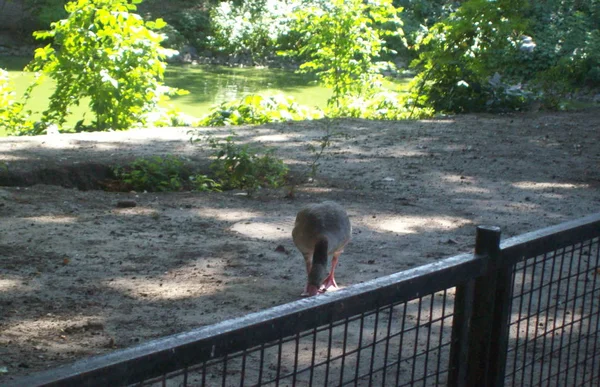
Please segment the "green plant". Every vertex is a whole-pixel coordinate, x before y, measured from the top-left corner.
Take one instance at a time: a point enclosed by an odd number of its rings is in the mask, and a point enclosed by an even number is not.
[[[212,137],[204,139],[214,151],[212,155],[215,159],[210,166],[218,181],[224,189],[243,189],[250,195],[260,188],[270,187],[275,188],[280,187],[284,183],[288,170],[283,161],[276,157],[273,149],[259,151],[246,144],[241,145],[236,142],[235,134],[233,133],[223,140]],[[193,142],[203,141],[199,139],[192,139]]]
[[[0,68],[0,128],[6,129],[7,133],[16,135],[27,134],[40,134],[42,130],[41,126],[36,124],[31,118],[32,111],[25,109],[25,105],[31,96],[33,89],[38,83],[38,78],[30,85],[20,100],[16,96],[14,88],[9,79],[9,73]]]
[[[52,22],[63,18],[66,16],[65,7],[67,0],[25,0],[24,3],[29,14],[33,16],[38,27],[44,28],[48,28]]]
[[[467,0],[452,14],[432,27],[419,47],[421,51],[418,59],[411,65],[420,71],[412,84],[410,100],[416,108],[432,108],[436,111],[461,112],[486,110],[491,107],[498,107],[500,101],[488,102],[498,95],[504,97],[490,81],[497,71],[502,76],[519,50],[519,40],[526,26],[522,16],[528,5],[527,0],[500,0],[492,2],[485,0]],[[502,84],[514,84],[505,79]],[[516,101],[508,97],[509,105]]]
[[[205,192],[210,191],[217,192],[221,192],[221,185],[212,179],[204,175],[200,174],[196,174],[189,177],[190,185],[194,191]]]
[[[255,62],[275,54],[279,39],[289,33],[292,10],[299,5],[297,1],[260,0],[251,0],[242,2],[232,1],[224,1],[212,9],[211,17],[213,33],[209,40],[211,47],[217,51],[224,52],[230,54],[234,53],[249,54]]]
[[[177,108],[173,106],[169,106],[168,108],[160,107],[145,116],[145,121],[148,126],[161,127],[182,127],[199,126],[199,119],[195,117],[186,114],[182,112]]]
[[[349,96],[341,99],[340,108],[330,108],[328,111],[328,116],[333,117],[348,117],[375,120],[389,120],[418,119],[427,118],[434,115],[433,109],[427,108],[411,109],[407,97],[396,92],[392,91],[376,91],[372,93],[364,96]]]
[[[222,126],[252,124],[262,124],[272,122],[281,122],[293,120],[306,120],[322,118],[323,114],[318,110],[297,104],[292,97],[288,97],[280,95],[265,97],[253,94],[245,97],[239,100],[223,103],[212,108],[210,112],[199,121],[199,125],[204,126]]]
[[[343,98],[350,96],[359,96],[371,91],[375,88],[381,88],[382,78],[380,74],[380,64],[377,60],[385,49],[385,37],[402,36],[401,21],[397,14],[402,10],[393,6],[391,0],[366,1],[360,0],[335,0],[328,2],[319,2],[306,7],[299,8],[294,14],[295,22],[293,29],[301,34],[298,48],[282,52],[283,55],[304,56],[310,58],[300,66],[300,71],[314,72],[325,86],[332,88],[333,93],[328,106],[340,107]]]
[[[51,31],[38,31],[33,34],[38,39],[53,38],[53,46],[49,45],[36,50],[34,61],[29,65],[29,69],[40,69],[56,81],[56,88],[50,99],[49,109],[44,113],[44,121],[55,122],[62,126],[72,104],[78,104],[81,98],[90,96],[90,106],[96,117],[95,130],[126,129],[143,120],[145,114],[154,110],[159,102],[177,91],[163,85],[162,81],[166,65],[163,59],[175,52],[160,47],[163,36],[155,31],[167,25],[162,19],[146,23],[142,17],[132,12],[141,0],[93,0],[76,0],[68,3],[65,7],[70,16],[66,19],[51,24]]]
[[[175,156],[167,156],[165,157],[155,156],[147,159],[137,159],[128,166],[115,168],[114,172],[117,179],[132,189],[138,191],[160,192],[169,191],[179,191],[185,189],[191,189],[201,191],[219,191],[221,186],[204,175],[197,174],[195,175],[190,174],[189,170],[186,166],[183,159]]]

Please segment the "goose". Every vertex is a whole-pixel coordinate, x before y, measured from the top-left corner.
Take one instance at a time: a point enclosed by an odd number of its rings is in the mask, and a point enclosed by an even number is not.
[[[334,201],[327,201],[317,204],[310,204],[301,209],[296,216],[295,225],[292,232],[292,236],[294,243],[303,256],[305,261],[308,280],[302,296],[313,296],[332,288],[338,287],[334,277],[334,273],[339,258],[351,236],[351,224],[345,209]],[[332,255],[331,271],[327,273],[328,255]]]

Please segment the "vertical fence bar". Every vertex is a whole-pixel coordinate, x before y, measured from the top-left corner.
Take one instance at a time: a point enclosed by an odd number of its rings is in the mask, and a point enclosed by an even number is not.
[[[451,338],[450,359],[448,381],[448,387],[464,387],[466,382],[467,370],[468,345],[469,323],[471,318],[474,289],[475,280],[470,280],[465,283],[457,286],[456,285]]]
[[[502,267],[500,260],[500,228],[491,226],[478,226],[476,234],[475,254],[477,258],[486,259],[488,267],[487,273],[473,280],[456,287],[455,313],[453,326],[449,381],[448,386],[503,386],[503,376],[505,368],[508,327],[507,322],[511,298],[511,268]],[[501,372],[502,378],[498,378]]]
[[[496,288],[495,291],[494,310],[489,357],[489,379],[494,387],[503,387],[505,383],[505,378],[510,327],[510,316],[512,307],[513,291],[512,277],[514,269],[514,265],[506,265],[501,262],[502,256],[499,246],[500,237],[500,233],[498,230],[498,250],[494,252],[491,256],[495,261],[495,272],[494,270]]]
[[[492,337],[497,307],[494,306],[496,302],[496,296],[498,285],[498,260],[500,249],[500,231],[499,227],[483,226],[478,226],[476,236],[475,255],[488,260],[488,269],[486,274],[475,279],[472,316],[469,328],[469,339],[467,363],[467,386],[492,386],[491,374],[496,374],[492,369],[491,359],[492,355]]]

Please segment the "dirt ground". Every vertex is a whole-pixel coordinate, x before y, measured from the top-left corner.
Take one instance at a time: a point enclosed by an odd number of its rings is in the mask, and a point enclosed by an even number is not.
[[[0,215],[0,383],[10,383],[14,378],[174,333],[181,332],[298,299],[306,280],[303,260],[290,239],[294,218],[301,205],[331,199],[346,207],[353,223],[353,238],[342,257],[335,276],[339,285],[344,287],[472,250],[476,224],[500,225],[505,238],[600,211],[600,108],[578,112],[562,113],[529,113],[503,116],[471,115],[419,121],[377,122],[358,120],[335,120],[332,129],[340,134],[326,151],[315,179],[307,179],[305,172],[314,155],[305,144],[317,144],[325,129],[324,122],[304,122],[235,129],[243,141],[273,146],[290,167],[292,179],[296,184],[294,198],[287,197],[288,189],[264,190],[249,198],[241,192],[114,193],[96,189],[99,181],[110,176],[110,167],[141,157],[172,154],[184,156],[201,171],[208,171],[210,150],[190,143],[188,129],[152,129],[124,132],[0,138]],[[198,129],[204,134],[227,135],[228,129]],[[134,200],[137,207],[119,208],[118,201]]]

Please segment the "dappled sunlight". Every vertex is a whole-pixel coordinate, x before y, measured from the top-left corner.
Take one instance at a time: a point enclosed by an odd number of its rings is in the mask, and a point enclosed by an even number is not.
[[[247,221],[235,223],[231,228],[231,230],[247,237],[265,240],[278,240],[290,237],[294,223],[294,217],[286,217],[284,218],[258,218]]]
[[[489,189],[473,186],[462,186],[454,189],[454,192],[459,193],[482,194],[490,194],[492,191]]]
[[[422,232],[441,231],[446,231],[459,228],[471,223],[470,219],[448,216],[387,216],[383,219],[372,226],[383,231],[388,231],[401,234],[413,234]],[[369,216],[360,220],[367,225],[372,221]]]
[[[100,329],[104,324],[104,319],[98,316],[94,316],[70,314],[67,320],[59,314],[49,313],[43,316],[34,317],[29,319],[21,319],[3,324],[2,335],[5,338],[13,338],[20,341],[24,336],[30,338],[37,337],[44,346],[44,350],[57,351],[68,350],[73,352],[75,344],[67,340],[66,336],[71,331]],[[31,336],[31,332],[35,332],[35,336]]]
[[[7,152],[0,152],[1,153],[3,162],[7,162],[10,168],[10,162],[19,161],[25,161],[29,159],[29,157],[26,157],[18,155],[11,154]]]
[[[254,141],[259,142],[284,142],[289,141],[290,137],[289,135],[277,134],[272,134],[270,135],[263,135],[255,137],[254,136]]]
[[[54,223],[63,224],[72,224],[77,222],[78,218],[74,216],[60,215],[42,215],[44,216],[28,217],[22,218],[22,219],[36,223],[45,224],[56,224]]]
[[[430,119],[422,119],[418,121],[421,123],[426,123],[439,125],[442,124],[448,125],[446,124],[452,124],[456,122],[456,120],[454,119],[434,119],[436,120]]]
[[[454,175],[446,174],[440,176],[441,179],[446,181],[449,182],[454,183],[473,182],[473,178],[461,175]]]
[[[516,182],[512,184],[515,188],[530,190],[558,189],[583,189],[590,188],[588,184],[561,183],[551,182],[541,182],[524,181],[520,182]]]
[[[178,300],[213,294],[221,290],[213,284],[208,284],[197,277],[189,278],[184,278],[178,277],[170,279],[161,278],[138,278],[134,279],[128,278],[119,278],[108,281],[103,281],[103,285],[138,300],[146,301],[153,300]]]
[[[367,150],[358,146],[348,146],[344,148],[344,152],[351,155],[369,156],[375,158],[385,156],[395,158],[422,157],[427,156],[427,152],[421,150],[409,149],[404,146],[396,146],[376,147],[370,148]],[[368,163],[373,163],[373,159],[364,159],[360,160],[353,160],[353,162],[358,162],[360,161]]]
[[[404,149],[400,149],[395,147],[393,148],[386,148],[385,152],[384,152],[387,156],[400,158],[401,157],[422,157],[427,155],[427,153],[422,151],[416,150]]]
[[[155,209],[143,207],[135,207],[131,208],[117,208],[112,211],[120,215],[127,215],[140,216],[138,215],[147,216],[156,216],[160,215],[160,211],[159,211]]]
[[[223,221],[237,221],[250,219],[264,215],[261,213],[252,211],[235,209],[203,207],[200,209],[193,210],[190,212],[198,216],[206,218],[208,217]]]
[[[0,292],[13,291],[22,291],[24,287],[21,281],[16,279],[0,279]]]
[[[459,175],[451,174],[443,174],[445,175],[438,174],[436,178],[442,181],[459,185],[452,190],[457,193],[487,194],[491,194],[493,192],[489,188],[485,188],[473,185],[476,181],[476,179],[470,176]]]

